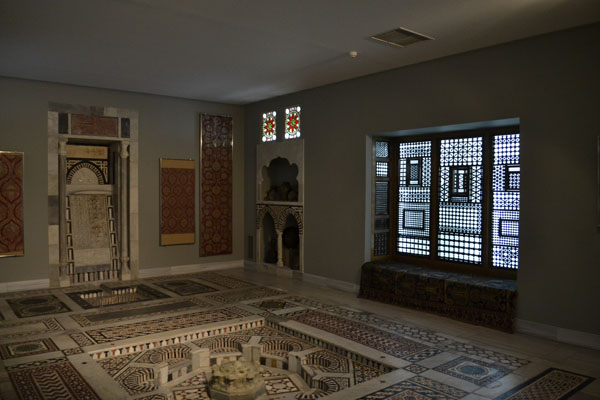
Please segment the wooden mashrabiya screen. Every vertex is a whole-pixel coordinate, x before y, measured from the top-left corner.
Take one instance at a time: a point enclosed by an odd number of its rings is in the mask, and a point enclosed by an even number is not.
[[[233,123],[232,117],[201,114],[201,183],[200,256],[208,256],[232,253],[232,127]]]
[[[195,160],[186,160],[166,159],[160,158],[161,217],[160,242],[162,246],[172,245],[191,244],[195,243]]]
[[[0,151],[0,257],[11,256],[24,256],[23,200],[23,153],[19,152],[8,152]]]

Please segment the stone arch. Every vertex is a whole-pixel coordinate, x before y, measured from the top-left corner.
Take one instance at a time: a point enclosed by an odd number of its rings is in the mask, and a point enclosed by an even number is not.
[[[97,185],[103,185],[107,183],[107,180],[104,174],[100,168],[91,162],[87,161],[81,161],[74,165],[68,170],[67,175],[67,184],[74,184],[73,178],[78,172],[81,173],[84,171],[91,171],[95,176],[97,180]]]
[[[304,234],[303,233],[303,226],[302,209],[299,207],[288,207],[284,209],[279,212],[278,219],[277,218],[276,223],[282,231],[285,227],[286,219],[290,215],[294,218],[298,226],[298,230],[300,235]]]
[[[275,224],[276,229],[280,229],[278,227],[278,217],[274,210],[267,206],[257,208],[257,212],[256,225],[256,229],[260,229],[262,225],[265,215],[268,214],[272,217]]]

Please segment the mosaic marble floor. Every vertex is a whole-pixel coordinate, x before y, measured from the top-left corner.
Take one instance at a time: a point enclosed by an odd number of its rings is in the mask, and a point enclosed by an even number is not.
[[[517,400],[600,399],[600,352],[519,334],[508,334],[398,307],[356,298],[351,294],[293,279],[249,270],[233,269],[73,288],[39,290],[0,294],[0,399],[130,399],[145,400],[210,399],[207,389],[207,369],[193,367],[192,355],[210,351],[211,362],[219,362],[253,354],[261,363],[269,399],[412,399],[503,399]]]

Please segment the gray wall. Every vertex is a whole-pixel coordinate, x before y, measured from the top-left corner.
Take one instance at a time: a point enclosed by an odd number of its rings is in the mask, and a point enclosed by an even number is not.
[[[154,268],[232,260],[241,260],[243,256],[243,178],[244,120],[242,107],[156,96],[4,78],[0,78],[0,150],[11,151],[23,151],[25,155],[25,174],[24,181],[25,257],[0,258],[0,282],[6,282],[48,278],[47,145],[47,120],[48,102],[115,107],[139,111],[139,155],[140,269]],[[194,245],[159,247],[159,158],[192,158],[199,162],[199,116],[201,112],[234,116],[233,193],[233,255],[199,258],[198,242]],[[198,221],[199,208],[197,195],[196,216]],[[196,223],[197,239],[200,226]],[[199,182],[197,170],[196,191]]]
[[[596,139],[600,132],[600,46],[600,25],[596,24],[445,58],[256,103],[246,107],[245,190],[245,236],[255,235],[255,152],[260,134],[261,116],[264,111],[276,110],[282,117],[285,106],[302,105],[302,132],[305,142],[305,272],[358,284],[360,267],[365,259],[365,209],[366,171],[365,136],[392,131],[517,117],[521,120],[522,174],[521,260],[518,276],[518,318],[561,327],[600,334],[600,320],[597,308],[600,304],[600,234],[597,230]],[[280,130],[284,121],[278,120]]]

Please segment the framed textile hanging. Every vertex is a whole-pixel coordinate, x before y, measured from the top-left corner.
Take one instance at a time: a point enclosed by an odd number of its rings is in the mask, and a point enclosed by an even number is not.
[[[200,206],[201,210],[200,223],[200,256],[208,256],[226,254],[232,254],[232,170],[233,124],[232,117],[202,114],[200,119],[201,141],[201,161]]]
[[[160,237],[160,246],[190,244],[195,244],[195,160],[166,159],[160,158],[160,208],[161,214]]]
[[[23,164],[24,154],[21,152],[8,152],[0,151],[0,257],[19,256],[24,256],[23,187]]]

